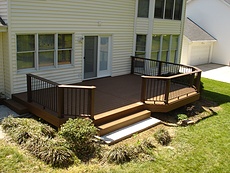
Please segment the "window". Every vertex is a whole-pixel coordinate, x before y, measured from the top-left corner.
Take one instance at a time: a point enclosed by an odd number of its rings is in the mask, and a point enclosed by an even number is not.
[[[174,0],[168,0],[166,1],[165,12],[165,19],[173,19],[173,12],[174,4]]]
[[[72,48],[72,34],[59,34],[58,37],[58,63],[59,65],[66,64],[71,64],[71,60]]]
[[[52,34],[41,34],[43,35],[38,35],[38,53],[39,67],[52,66],[54,66],[54,35]]]
[[[17,35],[17,68],[18,70],[25,69],[29,69],[33,68],[37,69],[45,67],[56,67],[56,69],[59,65],[70,64],[71,64],[72,54],[72,34],[36,34],[32,35]]]
[[[17,69],[34,68],[35,66],[35,36],[33,35],[18,35],[17,38]]]
[[[153,35],[152,40],[152,46],[151,55],[151,59],[156,60],[158,60],[168,62],[176,62],[178,46],[178,42],[179,36],[177,35]]]
[[[161,61],[167,61],[168,60],[168,56],[170,41],[170,35],[165,35],[163,36],[162,45],[162,52]]]
[[[161,36],[159,35],[154,35],[152,38],[152,48],[151,52],[152,50],[151,55],[151,59],[156,60],[158,60],[160,50]]]
[[[175,4],[174,19],[177,20],[181,20],[182,11],[183,1],[184,0],[176,0],[175,3]]]
[[[177,20],[181,20],[181,17],[183,5],[183,0],[155,0],[155,12],[154,16],[155,18],[166,19]]]
[[[164,1],[166,0],[156,0],[155,3],[155,18],[163,18],[164,10]]]
[[[176,62],[177,53],[178,45],[178,38],[180,38],[176,35],[173,35],[172,38],[171,47],[170,62],[174,63],[175,62]]]
[[[148,18],[149,12],[149,0],[138,0],[138,17],[141,17]]]
[[[146,45],[146,35],[137,35],[136,42],[136,49],[135,56],[140,57],[145,57]]]

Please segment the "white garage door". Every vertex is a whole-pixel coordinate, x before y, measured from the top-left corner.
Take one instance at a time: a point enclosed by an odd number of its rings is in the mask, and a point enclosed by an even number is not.
[[[190,60],[190,64],[193,65],[197,65],[209,63],[210,50],[211,46],[210,44],[200,44],[198,45],[193,45],[192,47]]]

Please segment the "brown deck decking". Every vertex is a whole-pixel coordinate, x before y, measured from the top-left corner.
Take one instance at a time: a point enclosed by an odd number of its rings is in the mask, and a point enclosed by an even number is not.
[[[95,104],[94,108],[95,116],[99,114],[138,102],[141,100],[141,89],[142,79],[140,75],[135,75],[129,74],[131,75],[126,75],[114,77],[109,77],[91,80],[85,81],[75,84],[76,85],[92,86],[96,86],[95,95]],[[181,88],[180,85],[175,85],[169,95],[173,96],[173,92],[177,91],[181,93],[185,92],[186,93],[192,93],[188,95],[182,95],[181,98],[175,98],[175,106],[171,104],[172,100],[166,105],[162,104],[162,103],[158,105],[151,103],[151,99],[145,102],[149,102],[146,108],[152,111],[152,112],[172,110],[173,108],[181,106],[191,102],[197,100],[199,94],[197,94],[194,88],[190,87],[185,87]],[[67,120],[67,117],[63,118],[58,118],[57,113],[54,112],[48,109],[43,109],[43,107],[33,102],[27,102],[27,93],[22,93],[18,94],[14,94],[13,97],[14,99],[28,107],[30,112],[35,114],[41,118],[54,125],[58,127]],[[163,93],[159,93],[160,96]]]
[[[95,115],[115,109],[124,106],[137,102],[139,102],[141,97],[141,77],[137,75],[122,75],[124,76],[113,77],[109,77],[98,79],[86,81],[76,84],[77,85],[83,85],[92,86],[90,85],[96,86],[95,95]]]

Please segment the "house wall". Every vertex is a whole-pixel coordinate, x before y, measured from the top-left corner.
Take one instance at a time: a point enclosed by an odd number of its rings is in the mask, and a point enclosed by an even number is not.
[[[156,19],[154,20],[153,29],[153,34],[174,34],[179,35],[181,33],[182,21],[172,20],[168,20]]]
[[[189,40],[184,36],[183,37],[183,43],[181,57],[181,62],[179,63],[186,65],[187,65],[191,62],[190,61],[191,48]]]
[[[35,74],[57,82],[65,84],[81,82],[82,81],[83,49],[83,43],[78,42],[77,39],[79,36],[90,35],[97,35],[104,34],[112,36],[112,76],[127,74],[130,72],[130,57],[133,51],[133,41],[134,19],[136,0],[130,0],[122,1],[124,0],[108,1],[104,0],[86,1],[80,1],[72,0],[64,1],[60,0],[52,1],[35,0],[37,1],[25,0],[10,0],[9,6],[11,15],[9,28],[10,32],[9,36],[11,40],[10,44],[11,50],[9,57],[12,63],[12,87],[13,85],[12,93],[22,92],[26,90],[26,72],[18,72],[17,69],[16,46],[16,34],[43,33],[74,33],[74,65],[67,68],[61,68],[49,70],[35,71],[31,71]]]
[[[217,39],[217,41],[214,46],[213,49],[213,55],[212,62],[222,64],[229,65],[230,61],[230,51],[229,47],[230,43],[230,24],[229,20],[230,16],[230,4],[227,3],[221,0],[209,0],[207,4],[207,0],[192,0],[194,1],[190,1],[187,5],[187,13],[186,15],[194,21],[205,30],[209,33],[215,38]]]
[[[3,68],[4,74],[4,85],[5,95],[9,98],[11,95],[12,83],[11,72],[9,53],[9,43],[8,34],[9,33],[5,32],[3,33],[2,34],[3,44],[2,48],[3,46],[3,60],[4,70]]]
[[[8,15],[7,12],[8,11],[7,4],[7,0],[0,0],[0,16],[5,22],[6,24],[7,22]]]
[[[3,44],[2,39],[3,41],[2,37],[2,33],[0,33],[0,93],[3,93],[4,91],[4,78],[3,63],[3,45],[2,42]]]

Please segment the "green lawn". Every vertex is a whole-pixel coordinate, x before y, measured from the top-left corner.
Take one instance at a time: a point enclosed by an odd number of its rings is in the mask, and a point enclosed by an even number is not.
[[[197,173],[202,172],[216,173],[221,172],[230,172],[230,95],[230,84],[224,83],[202,78],[204,85],[204,97],[210,100],[217,102],[221,108],[216,115],[208,118],[195,125],[186,127],[174,127],[175,135],[169,147],[158,147],[156,150],[156,161],[152,162],[135,163],[133,162],[121,165],[107,165],[109,164],[101,165],[87,165],[83,164],[69,168],[68,170],[64,169],[54,169],[44,164],[31,156],[27,156],[24,151],[18,150],[18,148],[14,146],[6,146],[5,142],[0,140],[0,172],[102,172],[123,172],[148,173],[156,172],[160,173],[162,172],[183,173],[192,172]]]

